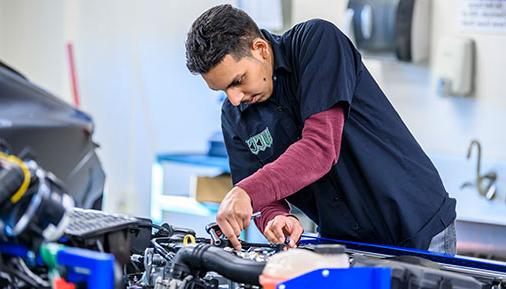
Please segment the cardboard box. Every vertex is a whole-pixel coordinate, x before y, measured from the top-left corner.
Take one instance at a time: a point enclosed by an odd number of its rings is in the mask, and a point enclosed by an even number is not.
[[[211,202],[220,203],[228,192],[232,189],[232,180],[230,174],[223,174],[221,175],[212,177],[206,176],[196,176],[193,180],[193,190],[191,190],[197,201],[202,202]]]

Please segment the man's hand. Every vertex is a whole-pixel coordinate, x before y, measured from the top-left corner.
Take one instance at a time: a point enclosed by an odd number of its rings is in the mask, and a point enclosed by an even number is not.
[[[234,248],[238,250],[242,247],[238,239],[241,231],[249,226],[251,217],[253,211],[250,198],[246,191],[239,187],[235,187],[230,191],[229,191],[221,203],[220,207],[217,214],[217,222],[223,234],[227,237]]]
[[[293,216],[278,215],[275,218],[268,222],[264,230],[264,235],[270,243],[281,243],[285,242],[286,236],[290,236],[290,241],[287,247],[295,248],[298,241],[303,233],[303,229],[298,219]]]

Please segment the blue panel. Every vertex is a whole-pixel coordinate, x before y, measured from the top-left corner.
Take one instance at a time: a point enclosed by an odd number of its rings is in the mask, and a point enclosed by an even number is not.
[[[109,289],[114,288],[114,256],[110,254],[96,252],[88,250],[75,248],[65,248],[57,252],[57,261],[59,265],[72,267],[70,269],[71,274],[68,277],[69,281],[74,282],[82,281],[84,278],[87,283],[87,288],[102,289]],[[79,271],[74,269],[79,268]]]
[[[366,267],[362,268],[336,269],[319,269],[286,281],[277,285],[278,289],[302,289],[313,288],[352,289],[390,289],[391,283],[391,270],[388,268],[369,268]]]
[[[376,253],[395,256],[404,255],[416,256],[440,263],[472,268],[488,270],[498,272],[506,273],[506,265],[502,264],[476,260],[463,257],[431,252],[423,250],[390,246],[356,242],[340,240],[303,235],[303,238],[300,242],[300,244],[321,244],[336,243],[345,245],[348,249],[358,250],[366,252]]]

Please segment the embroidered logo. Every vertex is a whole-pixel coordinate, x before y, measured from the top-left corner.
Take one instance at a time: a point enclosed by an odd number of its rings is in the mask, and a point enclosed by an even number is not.
[[[258,134],[252,137],[245,141],[248,146],[253,154],[258,155],[259,151],[264,151],[268,148],[272,146],[273,140],[269,130],[268,127]]]

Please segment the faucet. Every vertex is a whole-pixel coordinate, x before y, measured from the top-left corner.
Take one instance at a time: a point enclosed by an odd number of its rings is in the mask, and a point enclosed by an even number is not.
[[[468,148],[467,159],[471,158],[474,146],[477,151],[476,174],[476,180],[475,182],[476,188],[480,195],[483,196],[489,200],[493,200],[496,196],[497,189],[496,185],[497,175],[495,172],[489,172],[483,175],[481,173],[481,143],[477,140],[472,140]],[[462,188],[473,185],[472,183],[466,182],[460,187]]]

